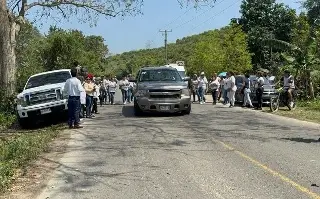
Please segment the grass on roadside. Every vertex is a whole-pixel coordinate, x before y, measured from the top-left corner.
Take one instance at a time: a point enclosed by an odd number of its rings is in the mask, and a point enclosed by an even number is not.
[[[18,172],[20,170],[27,166],[33,160],[37,158],[40,154],[48,149],[48,144],[57,136],[59,132],[64,127],[58,126],[54,126],[43,129],[31,131],[25,131],[17,132],[13,134],[0,137],[0,192],[4,192],[8,187]]]
[[[0,130],[5,129],[11,126],[16,120],[16,116],[14,115],[1,112],[0,113]]]
[[[297,119],[307,121],[313,122],[320,123],[320,100],[318,99],[319,100],[309,101],[302,101],[297,103],[297,108],[293,111],[289,111],[288,108],[284,107],[285,108],[280,108],[277,112],[273,113],[275,114],[283,116]],[[266,112],[269,112],[269,108],[266,109]]]

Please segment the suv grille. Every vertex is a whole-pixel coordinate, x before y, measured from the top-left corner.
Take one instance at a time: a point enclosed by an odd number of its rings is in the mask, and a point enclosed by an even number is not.
[[[176,90],[170,89],[151,89],[150,88],[149,93],[150,98],[155,99],[180,99],[181,97],[181,90],[179,89],[174,89]]]
[[[32,93],[29,95],[28,104],[29,105],[33,105],[45,103],[49,102],[56,101],[58,96],[57,93],[60,93],[60,89],[51,89],[51,90],[36,92],[37,93]]]

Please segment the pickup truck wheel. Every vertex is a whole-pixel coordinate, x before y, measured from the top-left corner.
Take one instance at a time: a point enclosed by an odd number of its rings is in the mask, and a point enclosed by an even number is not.
[[[18,122],[21,128],[24,129],[30,128],[30,120],[27,118],[18,118]]]
[[[139,106],[135,101],[134,103],[134,115],[137,116],[143,116],[143,111],[142,111]]]
[[[182,114],[185,115],[189,115],[191,112],[191,104],[190,104],[187,110],[183,111]]]

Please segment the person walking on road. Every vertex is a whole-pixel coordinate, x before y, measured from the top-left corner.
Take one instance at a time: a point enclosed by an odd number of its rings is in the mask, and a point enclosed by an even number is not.
[[[113,105],[114,105],[114,98],[117,87],[117,84],[115,78],[112,78],[110,82],[109,83],[108,87],[110,98],[110,104]]]
[[[235,103],[235,93],[237,89],[237,87],[235,83],[235,77],[233,72],[231,71],[229,72],[228,73],[229,78],[227,82],[228,82],[228,93],[227,95],[230,102],[230,106],[229,106],[230,108],[234,107]]]
[[[204,97],[207,87],[208,82],[204,72],[201,72],[200,77],[198,79],[198,89],[200,100],[200,104],[204,104],[205,103],[205,99]]]
[[[251,89],[250,85],[251,85],[250,75],[248,74],[245,75],[244,85],[243,83],[243,88],[242,88],[244,92],[244,100],[243,107],[246,107],[248,105],[251,107],[249,108],[253,108],[252,102],[250,97]]]
[[[75,68],[71,69],[71,75],[72,77],[67,80],[64,87],[64,91],[67,92],[68,96],[68,122],[69,128],[82,128],[82,126],[80,126],[80,98],[81,92],[84,92],[84,88],[82,87],[81,82],[77,77],[77,70],[78,69]]]
[[[213,74],[212,79],[212,81],[210,83],[211,92],[213,100],[213,105],[216,105],[218,96],[219,94],[219,92],[220,80],[218,76],[217,78],[217,74]]]
[[[122,98],[124,106],[128,101],[128,94],[129,86],[129,82],[125,76],[124,76],[122,80],[119,83],[120,88],[122,93]]]

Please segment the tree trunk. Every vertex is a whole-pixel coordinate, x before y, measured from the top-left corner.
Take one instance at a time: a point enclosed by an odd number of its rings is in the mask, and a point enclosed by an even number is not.
[[[307,73],[307,77],[309,84],[309,94],[311,99],[315,99],[315,95],[313,83],[311,76],[311,72],[309,70]]]
[[[16,34],[17,30],[20,26],[15,23],[15,22],[8,12],[0,6],[0,22],[1,20],[0,32],[0,84],[5,90],[6,95],[10,95],[15,92],[16,78],[16,59],[15,50]]]

